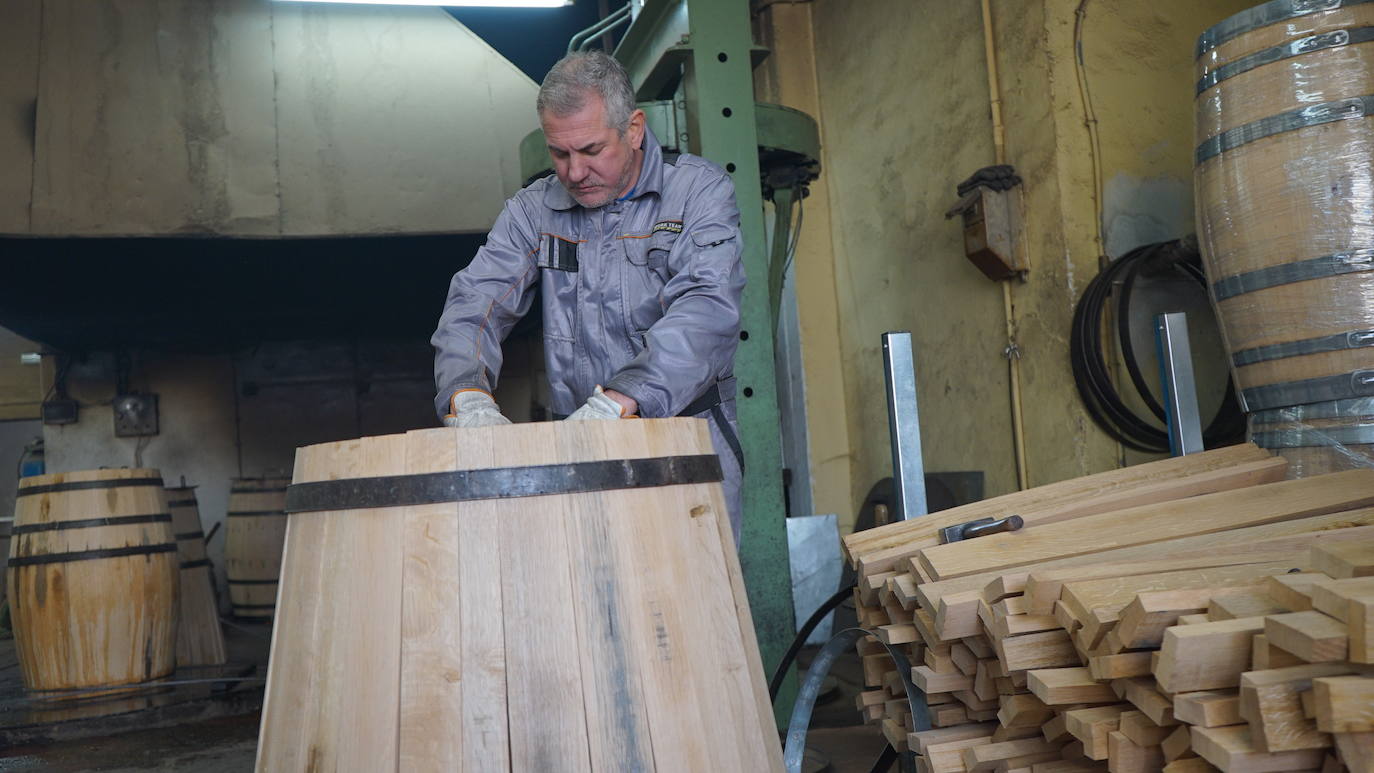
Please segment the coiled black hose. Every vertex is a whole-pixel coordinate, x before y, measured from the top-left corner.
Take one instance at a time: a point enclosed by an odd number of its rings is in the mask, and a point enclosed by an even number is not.
[[[1076,305],[1071,329],[1070,358],[1074,380],[1081,398],[1095,424],[1123,445],[1137,451],[1157,453],[1170,451],[1168,434],[1134,412],[1124,403],[1111,380],[1102,345],[1103,315],[1116,282],[1120,280],[1121,290],[1116,301],[1117,331],[1123,360],[1133,386],[1153,415],[1161,421],[1167,420],[1165,410],[1154,397],[1136,358],[1131,342],[1129,310],[1134,283],[1144,270],[1153,273],[1174,269],[1196,281],[1205,288],[1207,284],[1195,242],[1192,238],[1147,245],[1134,249],[1112,262],[1091,281]],[[1228,378],[1226,394],[1216,415],[1203,433],[1204,444],[1210,448],[1240,442],[1245,432],[1245,418],[1239,407],[1233,382]]]

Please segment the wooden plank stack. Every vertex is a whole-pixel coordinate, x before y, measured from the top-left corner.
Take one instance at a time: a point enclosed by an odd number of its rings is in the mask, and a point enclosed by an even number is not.
[[[928,694],[930,731],[914,732],[898,675],[877,641],[859,644],[868,689],[858,697],[858,709],[900,749],[913,748],[925,773],[968,771],[1228,771],[1347,770],[1374,773],[1374,470],[1357,470],[1292,481],[1283,480],[1286,463],[1249,444],[1058,483],[848,536],[844,548],[860,579],[855,594],[861,624],[889,644],[904,646],[913,664],[912,680]],[[940,545],[941,527],[1016,513],[1026,522],[1021,531]]]

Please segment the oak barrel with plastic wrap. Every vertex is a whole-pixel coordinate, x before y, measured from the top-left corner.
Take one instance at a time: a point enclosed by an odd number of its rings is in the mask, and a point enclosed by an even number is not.
[[[1279,0],[1242,12],[1205,32],[1197,49],[1195,185],[1199,236],[1214,299],[1245,407],[1252,413],[1374,396],[1374,154],[1374,2]]]
[[[552,422],[473,429],[444,428],[300,448],[286,509],[291,510],[257,760],[257,771],[365,770],[371,772],[464,770],[539,772],[609,770],[782,771],[781,752],[706,421],[678,419],[607,422]]]

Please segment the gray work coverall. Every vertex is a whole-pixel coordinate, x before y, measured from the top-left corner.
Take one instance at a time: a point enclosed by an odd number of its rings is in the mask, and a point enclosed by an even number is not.
[[[646,126],[640,179],[628,197],[591,211],[578,205],[553,174],[534,182],[510,199],[471,264],[453,277],[444,310],[431,342],[435,348],[436,406],[440,417],[448,413],[451,394],[466,387],[494,391],[502,363],[501,343],[514,324],[530,310],[537,294],[542,300],[545,357],[553,414],[566,417],[583,404],[598,384],[636,399],[640,417],[653,418],[692,415],[707,419],[724,474],[724,487],[737,546],[740,537],[742,456],[736,421],[733,368],[740,327],[740,304],[744,284],[738,211],[731,179],[718,165],[686,153],[668,160]]]

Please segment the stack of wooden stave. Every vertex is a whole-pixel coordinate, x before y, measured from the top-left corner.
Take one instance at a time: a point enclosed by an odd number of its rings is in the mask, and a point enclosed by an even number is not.
[[[899,749],[915,748],[922,771],[1201,771],[1374,770],[1374,577],[1374,496],[1374,469],[1283,482],[1286,462],[1247,444],[1071,480],[852,535],[845,540],[846,553],[860,575],[856,596],[860,622],[888,644],[904,645],[913,664],[911,679],[927,693],[932,730],[913,732],[899,677],[879,643],[870,639],[858,645],[869,690],[858,696],[858,707]],[[979,518],[1014,514],[1026,521],[1021,531],[940,545],[939,529]]]

